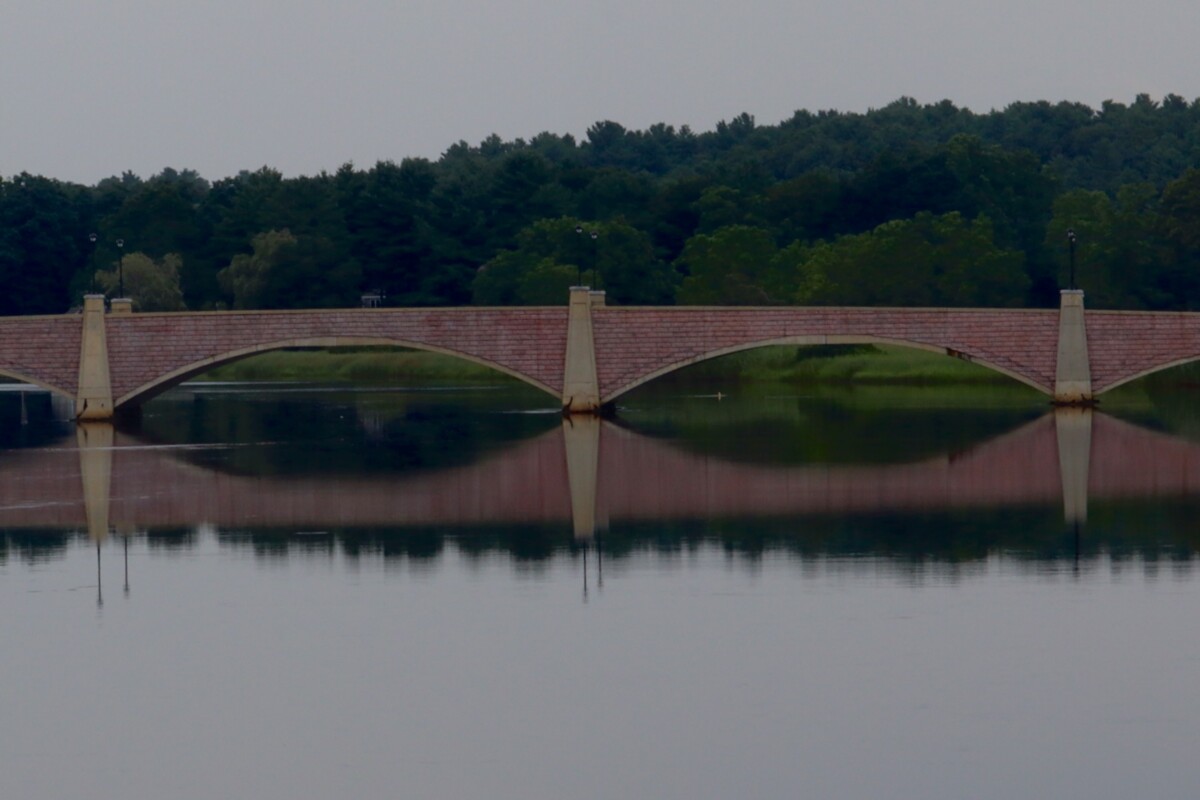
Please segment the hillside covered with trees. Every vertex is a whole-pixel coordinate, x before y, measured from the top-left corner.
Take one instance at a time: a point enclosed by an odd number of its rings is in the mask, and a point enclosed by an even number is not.
[[[1019,103],[981,115],[945,102],[923,106],[907,97],[867,114],[800,111],[776,126],[761,126],[745,113],[704,133],[663,125],[636,132],[611,121],[596,123],[582,140],[546,132],[527,140],[453,144],[437,161],[412,159],[289,179],[268,167],[211,182],[191,171],[168,169],[146,180],[128,173],[88,187],[23,173],[0,178],[0,315],[62,313],[89,291],[117,292],[116,262],[122,257],[125,287],[140,310],[355,306],[366,293],[380,294],[385,305],[564,304],[567,287],[579,280],[605,288],[613,304],[1053,305],[1067,281],[1067,228],[1077,232],[1077,276],[1092,308],[1200,309],[1200,101],[1139,95],[1131,104]]]

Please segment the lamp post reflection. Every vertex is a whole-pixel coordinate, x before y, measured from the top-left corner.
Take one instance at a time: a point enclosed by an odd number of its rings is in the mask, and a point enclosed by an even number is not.
[[[588,553],[594,546],[597,571],[596,587],[598,592],[603,592],[603,561],[602,548],[598,538],[594,541],[584,543],[582,551],[583,569],[583,580],[582,599],[585,604],[589,599],[589,580]]]

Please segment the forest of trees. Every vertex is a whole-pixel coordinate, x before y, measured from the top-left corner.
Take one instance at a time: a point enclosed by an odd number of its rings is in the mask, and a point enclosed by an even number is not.
[[[944,102],[923,106],[906,97],[866,114],[800,111],[776,126],[760,126],[746,113],[703,133],[660,124],[637,132],[610,121],[592,125],[583,141],[546,132],[528,140],[454,144],[436,161],[413,159],[290,179],[267,167],[212,182],[189,170],[166,169],[147,180],[129,173],[87,187],[24,173],[0,178],[0,315],[62,313],[93,291],[116,294],[116,261],[121,257],[125,289],[140,310],[355,306],[366,293],[380,294],[385,305],[565,304],[568,286],[580,280],[607,290],[610,304],[676,303],[1049,306],[1067,281],[1067,229],[1077,233],[1077,278],[1092,308],[1200,309],[1200,101],[1139,95],[1131,104],[1019,103],[982,115]]]

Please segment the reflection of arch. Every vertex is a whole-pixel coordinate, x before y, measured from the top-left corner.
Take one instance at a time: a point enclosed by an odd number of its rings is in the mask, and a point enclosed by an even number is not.
[[[626,383],[603,396],[602,402],[607,403],[649,381],[687,366],[742,351],[771,346],[788,346],[875,344],[894,345],[931,352],[975,363],[1023,383],[1045,394],[1053,394],[1049,388],[1026,376],[973,353],[917,341],[858,334],[836,335],[815,334],[779,337],[719,348],[673,362]]]
[[[1200,353],[1180,359],[1171,360],[1142,370],[1107,384],[1097,390],[1095,394],[1102,394],[1122,385],[1153,374],[1200,360]]]
[[[63,446],[0,452],[0,528],[88,528],[101,536],[110,522],[116,530],[194,527],[198,508],[206,522],[223,528],[316,526],[407,526],[556,523],[574,518],[582,539],[608,519],[631,520],[762,517],[802,514],[852,514],[976,507],[1048,506],[1061,500],[1067,522],[1084,521],[1088,499],[1200,497],[1200,445],[1082,409],[1045,415],[1014,430],[956,451],[896,464],[806,464],[787,466],[737,462],[684,449],[592,417],[565,419],[562,426],[457,467],[392,475],[249,476],[183,460],[179,450],[144,446],[154,443],[100,426],[82,426],[76,434],[80,452]],[[83,461],[88,447],[100,452],[94,462]],[[110,506],[86,508],[109,495]],[[568,442],[563,434],[579,433],[582,441]]]
[[[192,362],[157,377],[137,387],[116,399],[114,406],[140,403],[196,375],[218,366],[270,351],[299,347],[395,346],[438,353],[469,361],[514,377],[556,397],[558,392],[540,381],[512,369],[488,360],[462,352],[413,340],[383,337],[343,336],[322,336],[280,340],[240,348]]]
[[[6,367],[0,367],[0,375],[6,376],[23,383],[26,383],[37,386],[54,394],[60,395],[70,400],[74,400],[74,394],[62,388],[40,380],[28,375]]]

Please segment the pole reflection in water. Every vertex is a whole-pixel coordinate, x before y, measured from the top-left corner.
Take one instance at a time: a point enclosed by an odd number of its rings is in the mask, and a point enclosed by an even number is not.
[[[589,598],[588,554],[590,549],[595,548],[595,555],[597,571],[597,577],[596,584],[598,593],[603,591],[603,552],[600,538],[598,534],[592,541],[585,541],[582,548],[583,576],[583,589],[582,594],[583,602],[587,602]]]

